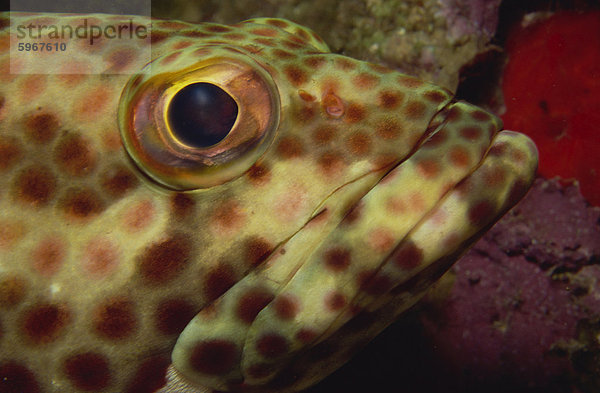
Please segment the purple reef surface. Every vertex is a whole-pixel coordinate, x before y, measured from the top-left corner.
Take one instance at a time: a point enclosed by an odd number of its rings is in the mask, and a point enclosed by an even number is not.
[[[438,0],[441,6],[441,10],[447,21],[449,34],[456,39],[468,35],[480,32],[487,35],[488,39],[494,35],[498,22],[498,10],[501,0]]]
[[[588,344],[580,341],[588,324],[591,329],[600,315],[600,209],[589,207],[575,186],[562,187],[558,181],[538,179],[527,197],[483,237],[453,268],[454,283],[448,296],[441,303],[432,303],[420,317],[436,351],[445,364],[453,368],[461,386],[478,386],[499,383],[501,387],[524,391],[542,388],[546,391],[569,392],[575,385],[588,392],[587,371],[595,364],[583,364],[576,357],[582,350],[595,352]]]

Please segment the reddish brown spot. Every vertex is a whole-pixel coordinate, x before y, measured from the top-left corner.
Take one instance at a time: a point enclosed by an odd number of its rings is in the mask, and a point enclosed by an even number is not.
[[[299,87],[307,82],[308,78],[307,74],[299,67],[294,65],[287,65],[284,69],[284,73],[291,84],[296,87]]]
[[[358,274],[358,284],[361,290],[371,296],[376,296],[384,294],[388,292],[393,286],[392,280],[388,277],[381,274],[378,274],[373,271],[364,271]]]
[[[334,63],[335,67],[341,70],[346,71],[350,71],[355,69],[356,67],[356,62],[355,62],[348,58],[342,57],[337,57],[334,59]]]
[[[17,163],[22,156],[22,152],[16,140],[11,139],[7,138],[0,138],[0,171],[6,170],[11,168],[15,163]]]
[[[268,37],[275,37],[278,35],[278,31],[274,29],[268,28],[259,28],[257,29],[251,30],[251,34],[252,33],[256,35]]]
[[[76,176],[84,176],[88,174],[94,169],[96,162],[96,155],[88,141],[79,135],[69,135],[60,141],[55,151],[55,159],[59,166],[69,174]]]
[[[424,256],[423,251],[419,248],[412,242],[408,242],[403,244],[394,257],[395,266],[403,270],[409,270],[415,268],[422,263]]]
[[[370,149],[371,145],[371,140],[369,136],[365,133],[360,132],[353,135],[349,138],[347,143],[349,151],[353,154],[358,156],[362,156],[368,153]]]
[[[255,45],[251,44],[243,47],[252,53],[258,53],[262,52],[263,48],[262,47],[264,46],[273,47],[277,46],[276,42],[273,39],[269,38],[256,38],[252,40],[259,45]]]
[[[378,105],[385,109],[394,109],[398,107],[402,100],[404,95],[401,91],[383,91],[378,94]]]
[[[30,102],[36,99],[41,94],[45,91],[47,83],[47,75],[39,75],[31,74],[33,75],[22,76],[21,83],[17,90],[22,96],[22,101],[26,102]]]
[[[417,101],[412,101],[407,103],[403,109],[405,116],[409,119],[413,120],[417,120],[422,119],[425,115],[427,107],[423,102]]]
[[[476,126],[471,126],[469,127],[465,127],[461,128],[459,132],[461,136],[462,137],[470,141],[475,141],[480,138],[482,137],[482,129]]]
[[[277,317],[283,320],[288,320],[292,319],[296,316],[299,311],[300,307],[300,301],[295,296],[288,294],[284,294],[277,297],[274,302],[274,307],[275,313]]]
[[[85,93],[79,100],[75,101],[73,109],[76,115],[86,121],[92,121],[101,115],[107,106],[113,95],[113,86],[109,84],[101,84],[99,87],[90,89],[90,91]]]
[[[356,103],[352,103],[350,104],[349,104],[346,111],[345,118],[349,123],[355,123],[361,121],[367,116],[365,108],[361,105]]]
[[[467,167],[470,163],[470,156],[467,149],[461,146],[456,146],[451,148],[449,154],[450,161],[454,166],[463,168]]]
[[[70,314],[64,305],[46,304],[39,304],[28,309],[24,312],[21,323],[22,331],[30,343],[37,345],[49,343],[57,339],[62,331],[68,323],[70,319]]]
[[[326,61],[325,57],[319,56],[310,56],[312,57],[308,57],[304,58],[303,63],[307,66],[313,69],[317,69],[324,65]]]
[[[16,179],[14,187],[17,199],[27,204],[34,206],[42,206],[47,204],[52,198],[54,194],[56,186],[55,176],[47,169],[40,166],[34,165],[22,171]]]
[[[17,220],[5,219],[7,220],[0,219],[0,250],[8,250],[12,248],[23,239],[28,230],[23,221]]]
[[[109,367],[109,363],[105,356],[92,352],[85,352],[68,357],[64,362],[63,366],[64,372],[68,378],[76,388],[86,391],[98,391],[109,386],[111,380],[111,376]]]
[[[313,341],[318,335],[319,334],[315,331],[311,329],[307,328],[302,328],[297,332],[295,338],[299,341],[303,343],[309,343]]]
[[[176,51],[178,52],[174,52],[164,57],[160,62],[161,65],[166,65],[173,62],[174,61],[181,56],[182,52],[180,51]]]
[[[258,339],[256,345],[259,354],[266,358],[275,358],[285,354],[288,350],[289,346],[288,342],[286,338],[276,333],[267,334]]]
[[[104,209],[102,201],[92,189],[87,188],[85,189],[71,189],[66,192],[66,196],[61,200],[60,204],[66,215],[77,220],[87,220],[99,214]]]
[[[469,220],[471,224],[477,227],[480,227],[484,225],[493,218],[495,211],[494,207],[492,203],[484,200],[477,203],[470,207],[468,213]]]
[[[192,213],[196,203],[188,194],[179,192],[171,195],[170,201],[171,207],[172,212],[173,210],[174,215],[180,218],[184,218],[188,216]]]
[[[323,125],[316,128],[313,133],[313,141],[318,145],[324,145],[328,143],[333,140],[338,132],[337,128],[335,126]]]
[[[184,29],[189,27],[189,25],[190,24],[173,21],[161,21],[157,24],[163,29],[170,30],[179,30]]]
[[[242,227],[245,219],[245,214],[239,203],[233,200],[226,200],[215,206],[211,218],[212,222],[211,223],[214,230],[221,234],[233,234]]]
[[[131,48],[122,49],[116,50],[109,54],[106,59],[107,63],[110,64],[109,68],[110,72],[114,72],[117,73],[124,70],[134,61],[136,56],[135,52],[131,50]]]
[[[452,107],[448,112],[446,117],[446,121],[450,122],[454,122],[459,120],[462,116],[463,111],[460,107],[456,106],[452,106]]]
[[[283,46],[284,46],[289,49],[296,50],[301,48],[305,45],[289,40],[285,40],[284,42],[283,40]]]
[[[147,199],[143,199],[128,206],[126,210],[122,213],[124,229],[128,232],[133,233],[138,232],[146,228],[151,224],[155,214],[155,208],[153,202]]]
[[[286,21],[279,19],[267,19],[266,22],[268,24],[284,29],[288,27],[288,23]]]
[[[237,306],[237,315],[240,320],[248,325],[252,323],[260,311],[270,303],[273,299],[274,295],[271,291],[261,288],[254,288],[247,291],[240,299]]]
[[[273,248],[271,244],[264,239],[258,237],[254,237],[249,239],[244,242],[245,255],[245,263],[249,266],[253,267],[257,266],[265,260],[271,253]]]
[[[354,223],[362,216],[363,204],[359,202],[355,205],[349,208],[348,212],[344,217],[342,221],[343,225],[351,225]]]
[[[277,152],[282,158],[287,159],[298,157],[302,156],[304,153],[304,149],[301,142],[298,138],[292,136],[288,136],[281,139],[277,147]]]
[[[302,28],[296,28],[295,31],[296,36],[292,37],[298,39],[300,39],[303,41],[309,41],[311,37],[310,36],[306,30]]]
[[[126,338],[135,332],[137,326],[137,322],[134,309],[134,305],[132,301],[124,297],[116,297],[104,301],[100,305],[95,308],[92,319],[95,333],[99,336],[111,340],[117,340]]]
[[[144,281],[149,285],[163,285],[174,279],[186,266],[189,263],[191,255],[191,246],[189,240],[185,237],[181,235],[175,235],[167,239],[156,243],[146,249],[139,259],[139,270]]]
[[[437,147],[445,143],[448,137],[448,133],[443,131],[439,131],[431,136],[426,142],[424,145],[425,148],[430,148]]]
[[[180,334],[192,318],[193,318],[197,311],[192,304],[182,299],[168,299],[161,302],[157,307],[155,313],[155,322],[157,330],[166,335],[175,335]]]
[[[262,186],[266,184],[270,181],[271,177],[270,171],[265,164],[255,164],[248,170],[247,174],[250,181],[253,185],[258,186]]]
[[[471,113],[471,117],[475,120],[481,122],[486,122],[491,121],[491,117],[492,118],[490,114],[484,111],[480,110],[476,110]]]
[[[387,253],[396,243],[396,239],[393,234],[390,230],[384,227],[377,227],[368,233],[367,238],[367,245],[375,251],[379,253]]]
[[[353,78],[353,83],[357,88],[362,89],[370,89],[377,85],[379,81],[379,77],[376,76],[368,73],[360,73]]]
[[[281,49],[274,49],[273,52],[273,54],[277,57],[281,59],[289,59],[294,58],[297,56],[292,53]]]
[[[436,90],[432,90],[434,91],[428,91],[423,94],[426,100],[430,102],[435,104],[439,104],[447,100],[448,98],[448,94],[444,92]]]
[[[168,38],[169,34],[167,32],[163,31],[152,30],[151,33],[150,40],[151,44],[155,44],[160,42]]]
[[[526,159],[527,159],[527,155],[522,151],[517,149],[513,149],[512,152],[511,157],[514,162],[523,165]]]
[[[25,119],[26,131],[27,136],[32,142],[40,144],[45,144],[51,141],[56,135],[60,124],[56,116],[50,113],[39,113],[37,114],[32,114]]]
[[[138,369],[125,391],[127,393],[145,393],[154,392],[166,384],[166,372],[170,362],[170,357],[162,355],[157,355],[143,362]]]
[[[237,278],[234,270],[228,264],[221,264],[204,276],[203,291],[207,301],[211,302],[219,297],[223,294],[237,282]]]
[[[296,120],[300,123],[306,123],[313,119],[315,117],[316,111],[314,105],[300,105],[295,112],[295,116]]]
[[[10,20],[11,19],[2,17],[1,19],[0,17],[0,30],[4,30],[6,28],[10,26]]]
[[[26,281],[18,276],[8,276],[0,279],[0,309],[8,309],[13,307],[19,304],[25,298],[27,286]]]
[[[502,156],[506,154],[507,154],[507,147],[508,147],[506,143],[496,143],[490,147],[488,154],[490,156]]]
[[[339,272],[343,271],[347,269],[351,262],[351,254],[349,250],[340,247],[336,247],[329,250],[325,252],[324,257],[324,261],[328,269],[334,272]]]
[[[413,89],[418,88],[424,85],[424,82],[416,78],[404,75],[400,75],[397,80],[401,85],[410,89]]]
[[[326,152],[319,158],[318,163],[321,168],[326,176],[332,176],[340,174],[343,169],[345,165],[342,155],[336,152]]]
[[[58,272],[63,263],[66,253],[65,245],[60,238],[53,238],[52,237],[40,241],[37,246],[33,249],[31,257],[33,266],[36,271],[43,276],[49,277]]]
[[[85,252],[81,261],[83,270],[92,277],[97,279],[106,277],[111,273],[116,270],[119,265],[120,254],[118,249],[110,239],[100,236],[87,243],[84,249]]]
[[[504,184],[506,177],[505,170],[500,167],[490,167],[483,173],[486,186],[493,188],[497,187],[500,185]]]
[[[434,159],[425,159],[418,162],[417,167],[420,174],[426,178],[430,179],[438,176],[441,170],[439,162]]]
[[[215,375],[223,374],[229,371],[235,364],[240,355],[234,343],[224,340],[216,340],[201,342],[195,345],[191,351],[189,361],[192,368],[196,371],[204,374]]]
[[[402,129],[400,124],[396,120],[390,119],[385,119],[378,122],[375,127],[375,131],[378,137],[388,140],[394,139],[399,137]]]
[[[110,195],[114,197],[121,197],[129,191],[137,186],[138,181],[134,174],[128,169],[121,166],[117,166],[109,169],[103,173],[101,182],[104,190]]]
[[[325,296],[324,301],[325,306],[328,311],[333,312],[339,311],[345,307],[347,303],[347,300],[345,296],[338,292],[334,291],[329,293]]]
[[[8,362],[6,363],[0,363],[0,392],[5,393],[40,393],[41,391],[38,383],[33,372],[32,372],[27,368],[15,362]]]

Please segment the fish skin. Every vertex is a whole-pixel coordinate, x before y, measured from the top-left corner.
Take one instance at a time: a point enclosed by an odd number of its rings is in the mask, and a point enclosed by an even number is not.
[[[536,146],[523,134],[503,130],[498,118],[469,104],[454,101],[448,91],[381,66],[330,53],[326,45],[313,31],[283,19],[258,18],[230,26],[105,15],[9,14],[0,14],[0,203],[0,383],[9,389],[34,392],[91,391],[116,392],[155,391],[165,384],[166,370],[202,390],[295,391],[308,387],[338,368],[358,349],[421,298],[426,291],[476,239],[520,199],[531,185],[537,164]],[[216,85],[234,99],[239,112],[232,130],[215,146],[186,146],[167,114],[170,101],[183,87],[200,82]],[[11,53],[10,26],[79,24],[86,18],[89,25],[128,24],[148,27],[148,37],[118,41],[63,39],[69,53]]]

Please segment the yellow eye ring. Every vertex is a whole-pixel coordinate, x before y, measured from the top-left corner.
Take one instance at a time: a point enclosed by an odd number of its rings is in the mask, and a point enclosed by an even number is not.
[[[270,75],[258,64],[246,55],[232,48],[216,47],[188,51],[179,56],[179,61],[168,66],[161,65],[165,55],[148,64],[142,72],[131,79],[123,91],[119,107],[119,124],[122,138],[126,151],[141,171],[151,179],[165,187],[177,190],[191,190],[211,187],[228,181],[239,176],[252,166],[266,149],[272,140],[279,122],[280,106],[278,91]]]

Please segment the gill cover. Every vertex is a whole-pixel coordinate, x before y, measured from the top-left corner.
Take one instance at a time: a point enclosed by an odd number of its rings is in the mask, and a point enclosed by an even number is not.
[[[279,94],[271,76],[254,60],[234,47],[210,45],[183,49],[155,59],[128,82],[121,96],[119,106],[119,125],[122,139],[127,153],[143,173],[162,186],[177,190],[191,190],[211,187],[228,181],[240,175],[253,165],[266,149],[272,140],[279,122],[280,110]]]

